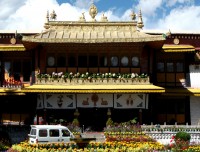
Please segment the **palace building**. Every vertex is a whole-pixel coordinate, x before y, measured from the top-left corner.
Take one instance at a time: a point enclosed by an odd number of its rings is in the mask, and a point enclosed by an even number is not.
[[[136,118],[140,124],[186,124],[197,125],[200,121],[200,104],[199,100],[200,92],[200,81],[198,80],[200,73],[200,56],[199,52],[200,46],[200,33],[166,33],[147,31],[142,31],[143,25],[141,10],[137,15],[133,12],[130,16],[130,21],[110,22],[103,13],[101,19],[97,20],[96,16],[98,12],[96,5],[92,4],[89,9],[91,20],[86,20],[83,12],[78,21],[56,21],[56,15],[54,11],[51,14],[47,13],[44,32],[11,32],[1,31],[0,36],[0,82],[1,86],[0,91],[0,122],[4,125],[29,125],[35,123],[39,124],[43,123],[48,124],[55,123],[55,120],[64,120],[71,123],[77,116],[81,126],[90,127],[96,131],[102,131],[109,116],[115,122],[124,122]]]

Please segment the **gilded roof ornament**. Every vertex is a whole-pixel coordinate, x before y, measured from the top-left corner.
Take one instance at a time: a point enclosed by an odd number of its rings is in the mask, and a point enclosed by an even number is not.
[[[130,15],[132,21],[133,19],[133,22],[136,18],[136,15],[133,10]]]
[[[46,22],[44,23],[48,23],[49,21],[49,11],[47,11],[46,18]]]
[[[142,15],[141,8],[138,15],[138,18],[137,27],[142,29],[144,26],[142,18]]]
[[[49,11],[47,11],[45,24],[44,27],[46,29],[50,28],[49,27],[48,22],[49,24]]]
[[[53,11],[50,15],[50,17],[52,20],[56,20],[57,16],[57,15],[54,10]]]
[[[89,9],[89,13],[92,19],[92,21],[96,21],[95,16],[96,16],[98,12],[97,8],[93,3],[93,1]]]
[[[84,13],[86,12],[84,12],[83,11],[82,16],[79,17],[79,21],[81,22],[85,22],[86,21]]]
[[[108,22],[108,20],[106,16],[105,16],[103,12],[101,19],[102,22]]]

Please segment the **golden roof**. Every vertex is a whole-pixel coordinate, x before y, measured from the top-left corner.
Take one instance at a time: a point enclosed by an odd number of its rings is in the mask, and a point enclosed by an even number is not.
[[[26,42],[51,43],[102,43],[135,42],[146,42],[159,41],[163,41],[166,39],[161,35],[150,35],[140,31],[138,31],[136,26],[134,22],[57,22],[53,21],[55,22],[49,22],[48,25],[50,26],[49,29],[39,34],[38,34],[31,36],[24,36],[22,40],[22,41]]]

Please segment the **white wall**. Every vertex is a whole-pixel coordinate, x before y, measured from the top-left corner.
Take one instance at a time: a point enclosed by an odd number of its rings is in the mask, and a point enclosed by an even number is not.
[[[200,80],[199,82],[200,74],[200,65],[191,65],[189,66],[190,72],[190,83],[192,88],[200,88]]]
[[[191,125],[200,125],[200,97],[194,96],[190,96],[190,105],[191,119]]]

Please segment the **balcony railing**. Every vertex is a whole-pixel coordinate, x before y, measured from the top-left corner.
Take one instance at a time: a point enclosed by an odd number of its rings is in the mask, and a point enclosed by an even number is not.
[[[150,136],[154,139],[163,144],[170,144],[171,139],[172,141],[172,136],[175,136],[177,132],[182,131],[189,133],[191,136],[190,143],[200,143],[200,126],[190,125],[161,125],[161,126],[143,125],[142,127],[142,131],[146,134]]]

